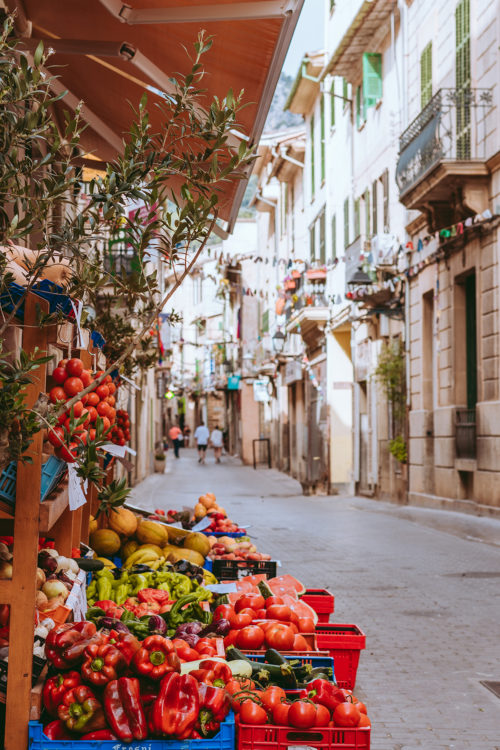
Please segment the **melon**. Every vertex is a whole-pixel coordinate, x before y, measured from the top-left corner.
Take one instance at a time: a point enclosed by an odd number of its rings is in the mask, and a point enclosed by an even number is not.
[[[139,548],[139,543],[135,540],[127,540],[123,545],[121,549],[121,553],[122,559],[126,560],[129,557]]]
[[[211,545],[206,535],[198,532],[192,532],[186,536],[183,542],[183,548],[192,550],[197,552],[205,558],[209,553],[211,549]]]
[[[90,535],[90,545],[99,556],[107,556],[116,554],[120,548],[121,544],[120,538],[116,532],[110,529],[99,529]]]
[[[133,512],[121,506],[120,508],[113,510],[109,513],[108,522],[109,528],[111,529],[120,535],[125,537],[129,537],[133,536],[137,528],[137,519]]]
[[[142,544],[154,544],[162,547],[168,543],[168,532],[165,526],[162,524],[152,521],[145,520],[140,522],[137,527],[136,534],[137,540]]]
[[[137,548],[143,550],[147,549],[152,550],[157,553],[159,557],[163,557],[165,553],[163,549],[157,545],[151,543],[146,543]]]
[[[180,560],[187,560],[192,563],[201,567],[204,563],[204,559],[202,555],[197,552],[193,550],[180,548],[176,548],[168,554],[167,558],[169,562],[173,562],[174,563]]]

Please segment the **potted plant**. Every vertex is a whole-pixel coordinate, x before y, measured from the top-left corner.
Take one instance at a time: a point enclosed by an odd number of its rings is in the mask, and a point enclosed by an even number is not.
[[[158,473],[164,473],[166,462],[166,454],[160,450],[156,450],[154,457],[154,471]]]

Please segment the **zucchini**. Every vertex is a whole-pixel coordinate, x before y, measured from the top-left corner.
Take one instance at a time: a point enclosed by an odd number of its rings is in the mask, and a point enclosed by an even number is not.
[[[74,558],[80,569],[86,572],[94,572],[102,570],[104,567],[104,563],[101,561],[88,558]]]
[[[232,645],[227,648],[226,653],[226,660],[229,661],[239,660],[246,661],[252,663],[248,656],[238,649],[233,645]]]
[[[289,663],[285,657],[281,653],[274,649],[269,648],[265,653],[265,661],[270,664],[279,665],[285,664],[285,665]]]

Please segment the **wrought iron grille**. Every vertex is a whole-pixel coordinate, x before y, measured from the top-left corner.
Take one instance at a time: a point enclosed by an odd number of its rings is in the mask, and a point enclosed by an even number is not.
[[[456,458],[463,459],[476,459],[476,409],[458,409],[456,412],[456,418],[455,422],[456,430]]]
[[[396,171],[396,179],[401,195],[418,182],[430,169],[442,160],[460,161],[485,159],[486,153],[486,120],[492,104],[492,90],[484,88],[464,88],[460,89],[442,88],[432,98],[415,119],[401,135],[398,164]]]

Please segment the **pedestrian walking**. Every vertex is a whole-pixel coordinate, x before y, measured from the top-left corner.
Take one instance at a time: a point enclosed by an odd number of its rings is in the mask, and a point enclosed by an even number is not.
[[[190,441],[191,429],[188,425],[186,425],[183,432],[184,436],[184,446],[188,448],[189,446]]]
[[[216,460],[216,463],[220,463],[223,445],[223,434],[218,425],[212,430],[210,437],[210,442],[214,450],[214,456]]]
[[[178,425],[175,425],[170,428],[169,433],[169,437],[172,441],[174,452],[175,457],[179,459],[179,449],[182,444],[180,437],[182,437],[182,431]]]
[[[208,428],[205,426],[202,420],[199,425],[196,429],[194,435],[194,439],[196,440],[199,458],[198,459],[198,463],[205,464],[205,460],[207,447],[210,435]]]

